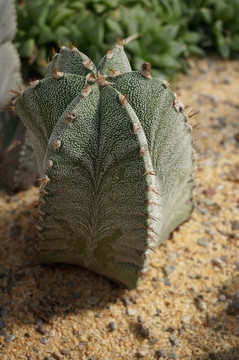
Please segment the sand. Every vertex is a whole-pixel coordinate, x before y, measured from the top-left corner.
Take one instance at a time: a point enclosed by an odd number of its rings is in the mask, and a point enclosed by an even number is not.
[[[201,126],[194,128],[195,147],[197,151],[197,187],[195,191],[195,210],[190,220],[179,228],[157,251],[153,256],[148,274],[138,289],[128,290],[115,284],[109,280],[79,267],[61,264],[46,266],[34,264],[33,243],[37,239],[34,219],[37,187],[12,195],[1,192],[0,197],[0,356],[2,360],[22,359],[26,360],[75,359],[90,360],[137,359],[230,360],[239,359],[239,99],[239,63],[212,58],[190,61],[190,76],[181,76],[172,86],[177,93],[181,92],[181,101],[200,111],[196,118],[191,119],[192,124]]]

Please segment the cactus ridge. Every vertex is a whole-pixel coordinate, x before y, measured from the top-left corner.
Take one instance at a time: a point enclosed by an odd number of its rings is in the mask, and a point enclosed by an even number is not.
[[[67,262],[81,265],[124,284],[130,288],[138,286],[146,271],[152,252],[168,235],[173,229],[189,218],[193,208],[192,195],[193,186],[194,154],[192,146],[192,140],[183,105],[177,99],[174,93],[165,86],[165,82],[150,76],[150,64],[144,63],[140,71],[132,71],[122,45],[118,44],[106,54],[99,64],[97,69],[90,59],[73,47],[69,49],[62,47],[60,53],[55,55],[52,62],[48,65],[46,77],[24,91],[15,103],[15,109],[28,128],[42,178],[39,194],[39,234],[40,262]]]

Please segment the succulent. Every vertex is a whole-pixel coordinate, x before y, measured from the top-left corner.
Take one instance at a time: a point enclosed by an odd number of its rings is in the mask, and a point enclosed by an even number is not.
[[[130,64],[124,51],[124,43],[118,42],[114,48],[109,50],[100,62],[97,68],[89,58],[73,46],[69,49],[63,46],[48,65],[45,79],[33,81],[30,87],[21,92],[14,104],[17,113],[28,128],[41,178],[41,184],[39,192],[39,221],[37,227],[39,233],[38,260],[43,263],[58,262],[77,264],[124,284],[129,288],[137,287],[146,272],[152,252],[159,246],[178,225],[189,219],[193,209],[192,192],[194,186],[194,151],[192,146],[191,127],[187,122],[188,118],[184,112],[184,106],[168,87],[168,83],[150,76],[150,63],[144,63],[139,71],[132,71]]]
[[[0,188],[13,191],[24,190],[28,189],[34,182],[37,176],[37,170],[35,161],[33,157],[33,150],[26,134],[27,129],[18,116],[13,114],[5,107],[0,114]]]
[[[0,61],[1,65],[0,70],[0,76],[1,80],[0,89],[0,110],[5,106],[10,96],[8,90],[17,88],[16,82],[21,83],[20,63],[20,59],[18,54],[15,48],[12,43],[12,41],[16,33],[16,17],[14,4],[14,0],[1,0],[0,5]]]
[[[0,75],[1,80],[0,89],[0,177],[0,187],[9,190],[20,190],[27,189],[33,182],[37,173],[35,162],[32,157],[33,154],[31,146],[28,140],[25,136],[26,128],[17,115],[13,115],[6,106],[7,100],[11,103],[10,97],[15,96],[18,92],[21,83],[20,62],[19,56],[12,42],[17,30],[15,8],[13,0],[2,0],[0,3],[0,64],[1,62]],[[10,92],[12,89],[12,95]]]

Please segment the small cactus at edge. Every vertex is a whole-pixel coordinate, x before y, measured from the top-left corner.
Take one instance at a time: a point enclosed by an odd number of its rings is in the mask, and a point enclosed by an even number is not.
[[[30,87],[24,90],[14,102],[16,112],[27,126],[37,162],[41,178],[38,213],[39,217],[37,228],[39,235],[37,259],[42,263],[57,262],[77,264],[124,284],[129,288],[137,287],[146,273],[152,252],[157,248],[178,225],[189,219],[193,209],[192,192],[194,185],[194,151],[192,146],[191,127],[187,122],[188,118],[184,111],[184,106],[169,88],[167,82],[150,76],[150,63],[144,63],[139,71],[132,71],[124,50],[123,44],[118,41],[117,45],[104,56],[97,68],[89,58],[72,45],[70,50],[62,45],[60,52],[54,55],[52,62],[48,64],[45,79],[32,82]]]

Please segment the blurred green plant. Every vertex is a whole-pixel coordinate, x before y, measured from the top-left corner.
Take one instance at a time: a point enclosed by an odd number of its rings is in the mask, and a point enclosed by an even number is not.
[[[18,26],[19,30],[14,43],[21,56],[23,76],[25,80],[35,75],[44,75],[44,70],[40,58],[46,58],[52,55],[52,47],[59,47],[59,41],[68,46],[70,41],[76,45],[80,50],[89,54],[93,61],[98,62],[103,54],[115,41],[117,36],[123,38],[139,32],[142,36],[128,45],[126,50],[134,69],[138,69],[145,60],[151,61],[154,76],[171,76],[178,72],[187,70],[186,58],[194,55],[199,56],[209,52],[216,51],[225,58],[238,56],[239,48],[239,0],[142,0],[138,2],[130,0],[47,0],[26,0],[17,2]]]

